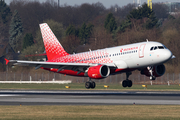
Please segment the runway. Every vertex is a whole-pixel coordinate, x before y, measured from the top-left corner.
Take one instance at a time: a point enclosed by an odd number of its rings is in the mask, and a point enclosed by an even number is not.
[[[42,90],[43,91],[35,90],[0,90],[0,105],[130,105],[134,104],[141,105],[180,105],[180,92],[168,92],[148,91],[103,91],[87,90],[83,91],[79,90],[74,91],[72,90],[50,91],[46,91]]]

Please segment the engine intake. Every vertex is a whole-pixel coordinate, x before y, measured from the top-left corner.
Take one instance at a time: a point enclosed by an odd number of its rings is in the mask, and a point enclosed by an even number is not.
[[[88,72],[87,72],[89,77],[95,79],[100,79],[108,77],[110,73],[110,70],[108,66],[104,65],[99,65],[97,66],[89,67]]]
[[[165,72],[165,67],[162,63],[162,65],[158,65],[153,67],[153,76],[158,77],[162,76]],[[146,76],[150,77],[151,75],[148,69],[146,68],[147,69],[143,69],[141,72],[142,75],[146,75]]]

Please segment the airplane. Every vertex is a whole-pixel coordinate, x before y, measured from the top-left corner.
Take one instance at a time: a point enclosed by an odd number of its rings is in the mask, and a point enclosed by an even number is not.
[[[63,74],[74,76],[88,77],[89,78],[85,85],[87,89],[91,88],[92,89],[96,87],[96,83],[90,79],[102,79],[108,77],[108,76],[122,73],[126,73],[126,79],[122,81],[122,87],[131,87],[133,84],[131,80],[129,80],[129,76],[131,75],[133,70],[139,70],[141,74],[150,77],[150,80],[154,80],[158,77],[162,76],[165,72],[165,66],[162,64],[175,57],[169,49],[165,47],[162,43],[151,41],[142,42],[114,47],[85,52],[74,54],[68,54],[64,49],[50,28],[47,23],[40,24],[40,28],[45,48],[48,60],[44,62],[40,61],[33,61],[13,60],[9,60],[5,59],[7,65],[9,62],[14,64],[12,65],[27,66],[32,66],[36,69],[40,69],[39,68],[50,71]]]

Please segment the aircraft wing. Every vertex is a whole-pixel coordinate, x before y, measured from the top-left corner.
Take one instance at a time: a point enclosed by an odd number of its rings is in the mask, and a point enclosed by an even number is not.
[[[92,63],[67,63],[53,62],[49,62],[33,61],[29,61],[13,60],[7,60],[6,58],[6,65],[9,61],[9,63],[13,63],[13,65],[24,66],[31,66],[36,68],[34,69],[38,69],[42,67],[45,68],[51,68],[60,69],[57,71],[62,71],[60,70],[65,69],[77,71],[82,71],[86,70],[83,68],[88,68],[88,67],[100,65],[100,63],[94,63],[96,64]],[[116,68],[116,65],[112,63],[102,63],[102,65],[105,65],[111,68]]]

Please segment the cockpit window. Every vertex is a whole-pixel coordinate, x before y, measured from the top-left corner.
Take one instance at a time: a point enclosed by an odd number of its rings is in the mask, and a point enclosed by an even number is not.
[[[162,46],[158,46],[158,49],[164,49],[164,47]]]
[[[150,48],[151,52],[152,50],[161,49],[168,49],[164,46],[154,46]]]

